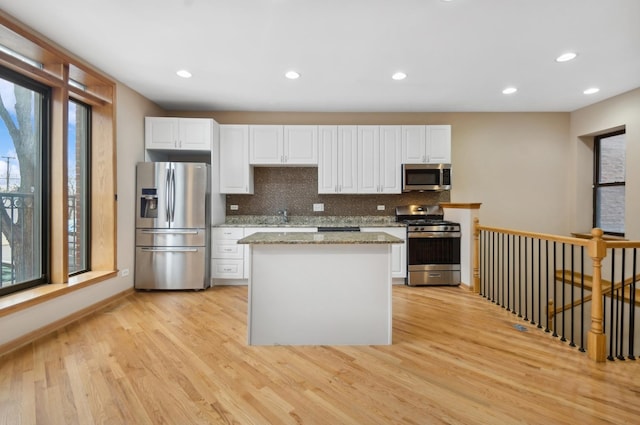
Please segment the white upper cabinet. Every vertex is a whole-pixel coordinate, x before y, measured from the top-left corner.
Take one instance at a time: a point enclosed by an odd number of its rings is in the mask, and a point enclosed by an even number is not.
[[[426,163],[426,126],[422,125],[411,125],[409,126],[402,126],[402,163]]]
[[[401,193],[401,128],[397,126],[358,126],[358,193]]]
[[[230,194],[253,194],[254,190],[253,179],[253,170],[249,163],[249,125],[220,125],[220,192]]]
[[[318,165],[318,127],[311,125],[288,125],[284,126],[276,125],[250,125],[249,129],[250,133],[250,164],[255,165]]]
[[[282,164],[284,157],[284,149],[283,126],[273,125],[249,125],[250,155],[250,164],[263,165]]]
[[[338,193],[338,155],[337,130],[337,126],[318,126],[318,193]]]
[[[428,160],[429,163],[444,163],[451,164],[451,125],[433,125],[426,127]]]
[[[381,193],[401,193],[402,189],[401,174],[401,127],[397,126],[380,126],[380,176],[379,181]]]
[[[402,163],[412,164],[431,163],[451,163],[451,125],[430,125],[426,126],[416,125],[412,126],[402,126]]]
[[[318,126],[319,147],[318,170],[318,193],[358,193],[357,178],[357,126]]]
[[[284,163],[296,165],[318,165],[318,127],[314,125],[286,125],[284,128]]]
[[[213,120],[204,118],[185,118],[163,117],[145,117],[145,148],[155,150],[174,150],[197,151],[210,151],[211,149],[213,134]]]

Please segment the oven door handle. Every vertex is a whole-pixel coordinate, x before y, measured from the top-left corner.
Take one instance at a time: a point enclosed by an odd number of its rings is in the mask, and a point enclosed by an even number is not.
[[[461,238],[461,233],[459,232],[408,232],[408,238]]]

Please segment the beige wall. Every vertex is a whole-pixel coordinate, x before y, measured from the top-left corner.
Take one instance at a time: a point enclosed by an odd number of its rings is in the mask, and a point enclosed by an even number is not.
[[[8,316],[0,318],[0,344],[5,343],[129,288],[133,287],[134,241],[135,163],[144,159],[144,115],[181,115],[214,117],[219,123],[360,124],[452,124],[452,162],[454,166],[454,184],[451,194],[451,202],[481,202],[480,219],[483,224],[559,234],[589,228],[591,209],[589,183],[582,182],[584,176],[591,172],[592,159],[579,136],[623,125],[627,125],[628,143],[627,193],[638,193],[640,182],[640,168],[634,169],[631,164],[640,157],[640,89],[573,113],[355,113],[340,114],[225,112],[195,113],[166,113],[137,93],[119,84],[117,93],[118,229],[118,269],[129,269],[129,276],[115,278]],[[640,222],[628,219],[640,213],[640,199],[628,195],[627,222],[634,239],[640,239]]]
[[[451,193],[451,202],[481,202],[480,219],[483,224],[549,233],[567,234],[573,229],[567,221],[568,193],[567,178],[571,151],[568,141],[570,113],[309,113],[211,112],[198,114],[213,118],[221,124],[387,124],[391,125],[408,124],[452,124],[452,148],[453,182]],[[188,112],[173,112],[169,115],[194,115]]]
[[[640,240],[640,195],[640,168],[638,164],[640,160],[640,88],[584,108],[571,113],[570,141],[572,150],[571,156],[573,160],[571,167],[572,171],[569,182],[571,189],[569,212],[569,219],[577,229],[591,229],[592,213],[593,136],[624,127],[626,128],[626,184],[625,235],[627,239]]]
[[[135,166],[136,162],[144,160],[144,116],[161,114],[162,110],[139,94],[118,83],[117,90],[116,132],[117,142],[117,188],[118,192],[117,217],[117,264],[119,270],[129,269],[130,273],[125,277],[120,276],[88,287],[4,317],[0,317],[0,345],[12,341],[41,327],[54,322],[128,289],[133,286],[134,257],[134,220]]]

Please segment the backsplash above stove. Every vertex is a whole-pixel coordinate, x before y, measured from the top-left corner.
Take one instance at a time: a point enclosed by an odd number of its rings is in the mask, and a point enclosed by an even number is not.
[[[318,170],[314,167],[254,167],[254,195],[227,195],[226,201],[227,205],[226,212],[227,216],[236,215],[277,215],[277,211],[286,208],[289,215],[304,216],[342,216],[365,215],[395,216],[395,207],[400,205],[417,204],[434,204],[450,201],[450,191],[436,192],[413,192],[398,194],[370,194],[365,195],[357,194],[350,195],[342,194],[318,194]],[[324,204],[324,212],[313,212],[313,204]],[[376,208],[380,205],[384,205],[386,209],[381,211]],[[238,210],[231,210],[231,205],[238,205]]]

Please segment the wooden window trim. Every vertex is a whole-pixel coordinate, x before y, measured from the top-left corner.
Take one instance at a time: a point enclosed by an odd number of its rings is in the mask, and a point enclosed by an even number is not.
[[[51,141],[50,160],[52,164],[50,177],[51,191],[50,197],[51,211],[49,262],[49,284],[5,296],[0,298],[0,317],[32,306],[117,276],[116,159],[116,132],[115,103],[116,83],[81,60],[68,53],[4,12],[0,10],[0,38],[7,47],[44,65],[41,69],[0,51],[0,65],[51,87]],[[91,212],[90,271],[70,278],[68,274],[67,195],[66,161],[68,102],[70,97],[92,105],[91,140]],[[83,88],[76,87],[71,80],[81,83]]]

